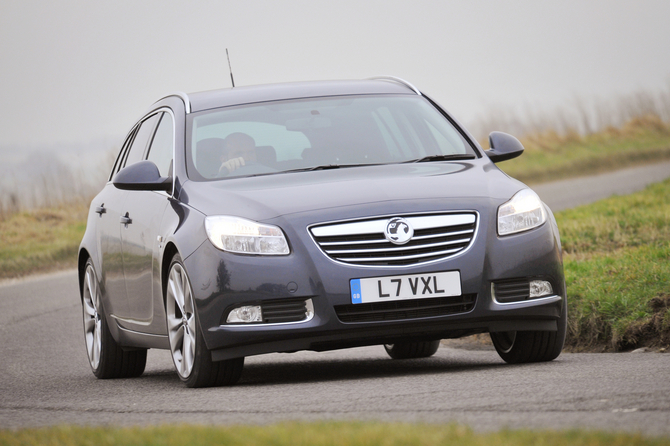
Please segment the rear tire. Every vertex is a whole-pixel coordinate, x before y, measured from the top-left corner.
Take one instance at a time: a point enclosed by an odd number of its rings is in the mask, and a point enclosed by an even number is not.
[[[394,359],[413,359],[430,357],[436,353],[440,344],[440,340],[434,340],[436,341],[416,342],[410,342],[391,344],[385,344],[384,347],[389,356]]]
[[[212,361],[210,351],[206,346],[195,307],[191,285],[180,256],[176,254],[173,259],[170,266],[166,291],[166,313],[171,355],[179,377],[190,388],[233,385],[240,379],[244,362],[244,357],[216,362]]]
[[[499,355],[505,362],[513,364],[551,361],[559,356],[564,345],[567,329],[567,304],[565,304],[561,317],[557,323],[558,327],[558,331],[520,331],[500,332],[490,333],[491,338],[494,346]]]
[[[93,263],[90,258],[86,262],[84,281],[82,287],[82,308],[84,331],[87,354],[91,368],[95,376],[100,379],[126,378],[141,376],[146,366],[147,349],[137,349],[125,351],[116,343],[109,330],[103,309],[99,284]]]

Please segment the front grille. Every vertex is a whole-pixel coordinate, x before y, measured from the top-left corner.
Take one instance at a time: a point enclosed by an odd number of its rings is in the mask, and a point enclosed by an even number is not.
[[[471,311],[474,307],[477,298],[477,294],[467,294],[460,296],[445,297],[370,303],[358,304],[338,305],[334,307],[337,315],[341,322],[350,323],[405,320],[457,314]]]
[[[496,301],[503,303],[514,302],[528,300],[530,296],[530,282],[526,279],[514,279],[494,283],[493,290]]]
[[[457,214],[439,214],[402,217],[414,228],[414,233],[410,241],[402,245],[392,244],[383,234],[391,217],[378,219],[314,226],[309,229],[319,248],[330,258],[343,263],[365,266],[394,266],[413,265],[451,257],[467,249],[474,239],[477,225],[477,215],[473,213],[461,213]]]

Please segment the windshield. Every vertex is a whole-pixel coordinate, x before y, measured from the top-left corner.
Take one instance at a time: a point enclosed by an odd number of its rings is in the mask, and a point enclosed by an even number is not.
[[[427,161],[476,157],[474,150],[455,127],[423,97],[402,95],[394,96],[370,95],[290,100],[221,108],[189,115],[187,143],[188,177],[197,181],[255,175],[275,174],[307,170],[407,162],[418,160]]]

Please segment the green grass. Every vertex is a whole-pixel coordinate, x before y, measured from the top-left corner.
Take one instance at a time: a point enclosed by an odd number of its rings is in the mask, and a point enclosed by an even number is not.
[[[670,345],[670,179],[638,193],[622,197],[615,197],[575,209],[561,212],[556,215],[562,239],[569,304],[569,322],[568,345],[578,349],[599,349],[618,350],[646,346],[660,347]]]
[[[588,175],[661,160],[670,160],[670,126],[653,115],[633,120],[620,129],[611,128],[593,135],[581,136],[574,133],[562,136],[551,132],[527,137],[521,140],[526,150],[522,156],[511,161],[498,164],[500,168],[510,175],[526,183],[533,184],[572,177]]]
[[[229,446],[243,445],[332,446],[348,445],[383,446],[405,445],[504,446],[520,445],[565,446],[602,446],[670,445],[670,438],[650,438],[638,434],[610,433],[579,431],[536,431],[504,430],[493,433],[475,434],[469,428],[452,424],[447,425],[331,422],[317,423],[288,423],[265,426],[228,426],[216,427],[194,426],[170,426],[139,428],[110,428],[58,427],[12,431],[0,431],[0,445],[93,445],[97,446],[116,445],[208,445],[217,444]]]
[[[79,204],[49,209],[39,209],[14,214],[6,219],[0,221],[0,278],[9,278],[22,276],[34,273],[74,267],[76,263],[78,247],[85,231],[87,211],[87,206]]]

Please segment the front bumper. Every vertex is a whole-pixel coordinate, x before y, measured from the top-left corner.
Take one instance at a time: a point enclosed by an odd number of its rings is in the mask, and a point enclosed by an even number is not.
[[[566,302],[566,296],[558,232],[552,218],[534,230],[501,238],[496,235],[495,213],[486,210],[496,206],[484,202],[477,211],[481,217],[476,238],[466,252],[448,259],[409,267],[363,267],[341,264],[326,257],[306,233],[306,228],[313,223],[307,216],[292,216],[290,221],[280,218],[267,222],[283,228],[291,245],[291,255],[275,257],[235,255],[217,250],[207,241],[184,261],[190,276],[200,322],[207,347],[212,351],[213,359],[218,360],[275,352],[287,352],[301,350],[324,350],[407,341],[430,340],[460,337],[476,333],[506,331],[555,331]],[[463,295],[474,296],[474,305],[455,314],[362,322],[343,322],[334,308],[351,304],[350,279],[432,273],[459,270]],[[225,316],[231,308],[241,305],[251,305],[271,299],[311,299],[315,314],[309,321],[280,324],[257,324],[233,325],[225,323]],[[492,299],[491,283],[512,278],[540,278],[552,284],[554,294],[537,299],[501,304]],[[326,214],[323,221],[329,221]]]

